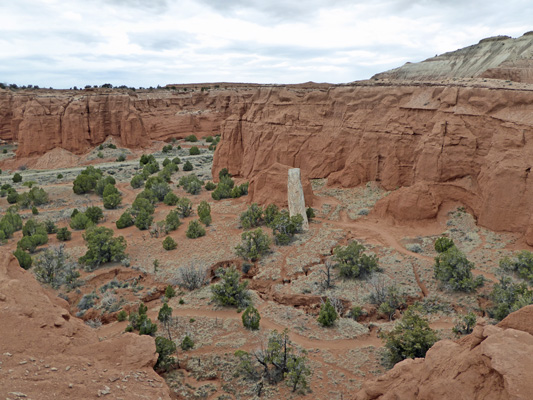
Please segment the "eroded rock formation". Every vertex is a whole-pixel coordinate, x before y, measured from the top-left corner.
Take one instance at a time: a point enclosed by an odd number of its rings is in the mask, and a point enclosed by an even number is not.
[[[355,400],[394,399],[414,400],[419,399],[485,399],[530,399],[533,392],[533,383],[531,376],[533,361],[530,356],[533,349],[533,306],[528,306],[508,316],[497,326],[476,326],[473,333],[457,341],[445,340],[436,343],[428,352],[425,359],[409,359],[397,364],[391,371],[374,381],[365,382],[361,391],[355,396]]]
[[[218,134],[221,121],[237,109],[250,94],[245,91],[227,91],[223,90],[209,91],[182,92],[166,90],[136,92],[124,90],[112,90],[100,89],[96,91],[47,91],[43,90],[13,92],[0,90],[0,139],[18,142],[17,157],[26,157],[43,154],[55,148],[62,148],[77,154],[81,154],[93,148],[111,136],[117,138],[123,146],[133,148],[146,146],[153,140],[168,140],[172,138],[182,138],[190,134],[201,136]]]
[[[0,397],[5,398],[28,398],[50,400],[73,398],[84,399],[103,397],[110,399],[126,398],[131,399],[170,399],[169,390],[164,381],[153,369],[157,356],[153,338],[130,333],[116,334],[110,340],[97,336],[105,334],[89,327],[80,320],[70,315],[67,302],[48,292],[26,271],[21,268],[11,252],[5,251],[0,257],[0,302],[1,374]]]
[[[533,204],[529,200],[533,192],[533,184],[529,177],[533,152],[533,88],[513,89],[426,84],[383,84],[362,83],[349,87],[337,87],[325,90],[258,89],[247,107],[242,107],[240,113],[232,114],[222,125],[222,139],[214,159],[214,175],[225,166],[232,173],[249,179],[257,176],[276,163],[301,168],[303,175],[313,178],[329,178],[328,183],[348,187],[371,181],[378,181],[386,190],[396,190],[378,205],[378,211],[400,221],[434,218],[444,201],[454,201],[464,204],[478,219],[479,223],[494,230],[527,232],[529,240],[533,245],[533,234],[528,228],[532,226]]]

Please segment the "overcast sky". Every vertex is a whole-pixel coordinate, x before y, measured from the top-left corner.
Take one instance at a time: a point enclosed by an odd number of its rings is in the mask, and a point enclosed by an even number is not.
[[[215,82],[299,83],[309,81],[339,83],[368,78],[378,72],[473,44],[486,37],[498,35],[520,36],[527,31],[533,30],[533,0],[364,0],[28,0],[0,0],[0,82],[15,83],[21,85],[34,84],[44,87],[64,88],[106,84],[150,87],[172,83]]]

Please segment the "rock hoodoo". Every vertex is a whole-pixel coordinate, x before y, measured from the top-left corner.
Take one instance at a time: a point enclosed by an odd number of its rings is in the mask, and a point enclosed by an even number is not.
[[[288,172],[288,185],[287,189],[288,195],[288,205],[290,216],[301,215],[303,218],[303,222],[302,226],[303,230],[308,230],[309,228],[306,212],[305,202],[303,190],[301,181],[300,172],[300,168],[291,168]]]

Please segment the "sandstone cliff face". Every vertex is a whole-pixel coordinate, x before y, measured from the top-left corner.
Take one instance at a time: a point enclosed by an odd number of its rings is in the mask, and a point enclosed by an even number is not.
[[[372,78],[383,79],[420,80],[437,80],[451,78],[472,78],[477,77],[508,80],[519,82],[533,83],[533,32],[529,32],[516,39],[506,36],[499,36],[482,40],[477,44],[430,58],[420,63],[408,63],[401,67],[377,74]]]
[[[350,87],[337,87],[326,90],[259,89],[248,105],[229,117],[222,126],[222,140],[215,154],[213,172],[216,177],[221,168],[227,167],[231,173],[250,179],[276,163],[301,168],[303,174],[311,178],[329,178],[328,183],[347,187],[377,180],[387,190],[397,190],[378,204],[376,212],[400,220],[432,219],[445,201],[461,202],[477,217],[480,224],[495,230],[527,232],[533,245],[533,236],[527,228],[532,225],[533,205],[529,200],[533,194],[533,183],[529,177],[533,152],[533,91],[436,85],[360,85]]]
[[[17,157],[26,157],[43,154],[58,147],[80,155],[101,143],[109,136],[117,137],[124,147],[135,148],[146,146],[153,140],[168,140],[173,137],[182,138],[193,133],[199,136],[204,136],[218,134],[221,122],[232,112],[232,107],[237,106],[249,95],[245,92],[217,90],[217,91],[180,93],[171,91],[137,92],[100,90],[95,92],[69,91],[40,91],[14,92],[0,90],[0,139],[18,142]]]
[[[456,342],[445,340],[436,343],[428,352],[425,359],[406,360],[398,364],[390,371],[375,381],[365,382],[361,391],[355,396],[355,400],[373,400],[402,399],[406,400],[427,399],[437,400],[442,399],[496,400],[513,399],[530,399],[533,392],[533,383],[531,376],[533,361],[530,356],[533,346],[533,306],[528,306],[508,316],[497,326],[476,326],[473,333]]]
[[[164,381],[153,369],[157,356],[153,338],[129,333],[116,335],[111,339],[99,338],[97,334],[106,335],[91,328],[69,314],[67,302],[46,291],[29,272],[23,270],[9,251],[4,251],[0,257],[0,332],[1,344],[0,397],[5,398],[28,398],[48,400],[67,399],[86,399],[104,396],[109,399],[170,399],[170,392]]]

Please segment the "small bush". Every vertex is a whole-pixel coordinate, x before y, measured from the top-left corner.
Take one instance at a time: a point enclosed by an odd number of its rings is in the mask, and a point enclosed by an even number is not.
[[[452,329],[453,333],[459,336],[468,334],[472,333],[477,321],[476,315],[472,312],[462,316],[460,319]]]
[[[502,320],[509,314],[527,305],[533,304],[533,291],[530,291],[526,283],[514,283],[511,278],[502,276],[500,279],[499,283],[495,284],[491,293],[490,298],[494,306],[488,310],[490,315],[497,320]]]
[[[176,165],[176,166],[180,164],[181,163],[181,159],[178,157],[176,157],[172,159],[172,163]]]
[[[435,259],[434,271],[435,273],[435,278],[441,282],[448,289],[456,291],[471,292],[483,284],[484,280],[482,276],[480,276],[474,280],[471,271],[475,265],[467,259],[466,255],[459,250],[454,245],[445,251],[440,253]]]
[[[193,263],[186,266],[182,266],[178,271],[177,283],[181,287],[183,287],[190,291],[195,290],[205,285],[208,281],[207,276],[207,271],[205,267],[196,267]]]
[[[187,335],[186,335],[182,341],[180,345],[180,346],[183,351],[187,351],[193,348],[194,348],[194,343],[192,339]]]
[[[211,191],[213,190],[218,186],[211,181],[209,181],[205,184],[205,188],[207,191]]]
[[[165,219],[165,229],[167,233],[175,230],[181,225],[181,221],[180,220],[178,211],[174,210],[171,210]]]
[[[134,222],[133,218],[129,210],[126,210],[120,217],[116,222],[116,225],[117,229],[123,229],[131,226],[135,223]]]
[[[32,209],[32,214],[34,215],[38,215],[39,213],[38,209],[36,208],[38,207],[33,206]]]
[[[202,182],[196,175],[192,174],[191,175],[185,176],[181,178],[180,179],[179,184],[187,193],[195,195],[201,192]]]
[[[121,310],[117,315],[117,320],[118,322],[122,322],[126,320],[127,318],[127,314],[125,310]]]
[[[183,167],[183,171],[184,171],[188,172],[193,170],[193,166],[189,160],[187,160],[184,165]]]
[[[111,194],[103,197],[103,202],[104,208],[109,209],[117,209],[120,205],[122,200],[122,196],[119,194]]]
[[[211,286],[212,294],[212,300],[221,305],[228,306],[234,306],[242,309],[247,307],[250,302],[250,295],[247,289],[248,282],[246,281],[240,282],[240,274],[233,266],[226,270],[219,269],[217,272],[221,279],[219,283]]]
[[[194,239],[203,236],[205,236],[206,232],[205,230],[198,220],[194,220],[189,223],[186,233],[186,236],[191,239]]]
[[[212,221],[211,214],[211,208],[208,202],[204,201],[203,201],[198,205],[197,209],[197,213],[200,220],[204,225],[208,226],[210,225]]]
[[[273,227],[272,225],[275,219],[278,215],[279,213],[279,209],[277,205],[273,204],[269,204],[266,208],[264,212],[264,220],[267,226],[271,228]]]
[[[179,214],[182,218],[185,218],[191,215],[192,211],[192,203],[189,199],[185,198],[180,198],[178,201],[177,206],[177,210]]]
[[[21,174],[17,173],[15,173],[12,178],[12,179],[14,183],[18,183],[22,181],[22,177]]]
[[[213,141],[214,140],[212,136],[209,136],[205,138],[205,141],[208,143],[212,143]]]
[[[134,225],[140,230],[145,230],[149,229],[152,224],[153,220],[153,216],[145,209],[143,209],[136,215]]]
[[[324,327],[329,327],[333,325],[337,319],[338,315],[335,309],[328,298],[325,303],[322,304],[317,321]]]
[[[190,142],[196,142],[198,141],[197,137],[193,134],[190,135],[186,137],[185,136],[185,141]]]
[[[200,151],[198,147],[196,146],[192,146],[189,150],[189,155],[200,155]]]
[[[91,206],[90,208],[89,206],[85,212],[85,214],[93,223],[97,224],[102,218],[103,220],[103,213],[102,209],[96,206]]]
[[[313,208],[309,207],[306,210],[306,215],[309,221],[310,220],[314,218],[315,218],[315,213]]]
[[[144,184],[144,180],[142,175],[138,174],[131,179],[130,184],[134,189],[139,188]]]
[[[84,213],[77,213],[73,218],[72,216],[70,223],[70,227],[75,230],[83,230],[88,228],[89,227],[94,225],[94,224],[88,216]]]
[[[177,248],[177,244],[172,237],[168,236],[163,240],[163,242],[162,244],[164,249],[168,251],[173,250]]]
[[[242,319],[243,325],[246,329],[253,330],[258,330],[261,317],[257,309],[250,305],[245,310],[242,315]]]
[[[288,245],[292,240],[295,234],[301,232],[303,221],[303,217],[300,215],[295,215],[290,217],[288,212],[285,209],[276,216],[271,224],[276,244],[279,245]]]
[[[259,226],[263,221],[263,209],[258,204],[254,203],[249,206],[247,210],[240,215],[240,221],[241,225],[244,229],[248,229]]]
[[[57,179],[63,179],[64,175],[63,177],[63,174],[59,173],[58,175],[57,173]]]
[[[164,337],[159,336],[155,338],[156,347],[156,351],[158,354],[158,358],[154,368],[159,370],[166,371],[170,370],[176,363],[175,359],[172,355],[176,352],[176,344],[171,340]]]
[[[356,241],[354,240],[346,246],[337,246],[334,250],[334,259],[338,264],[339,271],[340,275],[346,278],[359,278],[367,276],[378,270],[378,258],[374,255],[367,255],[363,253],[365,251],[365,247],[361,245]]]
[[[126,155],[123,153],[119,155],[116,160],[118,162],[122,162],[126,160]]]
[[[171,151],[172,151],[173,147],[170,143],[169,145],[165,145],[162,149],[163,154],[164,153],[167,153]]]
[[[14,255],[17,259],[19,263],[20,267],[27,270],[27,269],[31,268],[32,264],[33,261],[31,256],[20,248],[18,248],[14,251]]]
[[[505,257],[499,261],[499,265],[502,270],[506,272],[511,272],[516,274],[520,278],[525,280],[529,282],[533,282],[533,253],[526,250],[521,251],[513,257]]]
[[[446,237],[440,237],[436,239],[434,246],[437,253],[442,253],[454,246],[454,244],[453,240]]]
[[[168,285],[165,290],[165,298],[170,299],[176,296],[176,294],[175,289],[171,286],[173,285]]]
[[[164,204],[168,205],[169,206],[175,206],[177,203],[179,199],[173,192],[170,192],[166,194],[163,200]]]
[[[241,244],[237,245],[235,249],[237,255],[247,260],[255,261],[263,255],[265,255],[269,250],[271,241],[269,237],[263,232],[261,228],[258,228],[257,230],[244,232],[241,236]]]
[[[79,262],[86,265],[90,269],[111,261],[118,262],[123,260],[126,256],[124,252],[126,248],[126,242],[123,236],[113,237],[113,233],[112,229],[101,227],[92,227],[82,236],[87,243],[87,251],[85,255],[79,258]]]
[[[221,180],[225,177],[230,177],[230,176],[229,172],[227,168],[222,168],[219,172],[219,180]]]
[[[395,326],[391,332],[379,335],[385,342],[385,346],[388,351],[388,358],[391,365],[408,358],[420,358],[425,357],[426,353],[437,340],[436,333],[430,328],[427,320],[420,316],[413,307],[408,308],[403,317]]]
[[[99,158],[103,158],[104,156],[102,152],[100,150],[97,154],[98,159]]]
[[[59,241],[66,241],[71,240],[72,235],[68,228],[64,227],[59,229],[58,230],[56,236]]]

